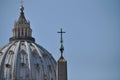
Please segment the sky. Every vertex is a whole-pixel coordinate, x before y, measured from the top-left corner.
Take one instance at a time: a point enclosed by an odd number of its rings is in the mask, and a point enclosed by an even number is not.
[[[60,55],[59,46],[60,48],[60,36],[57,32],[62,28],[66,32],[63,36],[64,42],[64,56],[67,61],[68,69],[68,80],[120,80],[120,0],[24,0],[23,4],[25,9],[24,11],[26,19],[30,21],[31,26],[32,30],[32,34],[36,41],[36,43],[42,46],[50,52],[56,60],[56,61],[59,59]],[[0,47],[2,47],[7,44],[9,43],[9,38],[12,37],[12,31],[14,24],[15,21],[18,20],[20,13],[19,6],[20,8],[20,0],[0,0]]]

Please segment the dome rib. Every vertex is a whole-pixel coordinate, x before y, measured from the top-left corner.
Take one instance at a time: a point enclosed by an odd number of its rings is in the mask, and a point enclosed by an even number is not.
[[[3,80],[4,79],[4,75],[5,71],[4,70],[5,66],[4,68],[6,57],[8,52],[11,47],[15,42],[10,43],[12,44],[8,44],[8,46],[3,47],[3,48],[0,52],[3,52],[3,55],[1,55],[0,62],[1,60],[0,65],[0,79]]]
[[[14,54],[15,52],[14,57],[14,63],[12,71],[12,75],[13,73],[12,78],[13,80],[17,79],[18,75],[17,77],[18,73],[17,74],[18,66],[20,65],[16,64],[20,61],[18,61],[19,57],[19,54],[16,53],[19,53],[20,45],[21,42],[19,41],[14,41],[16,42],[14,46],[15,47]]]
[[[31,56],[31,52],[29,47],[30,47],[26,41],[25,42],[25,43],[27,51],[28,57],[28,61],[29,73],[32,73],[31,68],[32,63],[31,65],[31,62],[33,62],[29,60],[31,60],[30,54]],[[31,76],[33,75],[29,74],[29,79],[33,78]]]

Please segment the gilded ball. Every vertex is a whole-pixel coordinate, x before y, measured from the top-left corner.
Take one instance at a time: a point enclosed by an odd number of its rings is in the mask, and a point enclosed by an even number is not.
[[[22,7],[21,5],[20,10],[23,11],[24,9],[23,5]]]

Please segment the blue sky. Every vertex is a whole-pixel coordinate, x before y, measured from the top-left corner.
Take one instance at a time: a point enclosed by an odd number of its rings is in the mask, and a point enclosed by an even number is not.
[[[68,62],[68,80],[120,80],[120,0],[25,0],[24,3],[25,11],[24,11],[26,18],[30,21],[32,30],[33,30],[33,36],[36,40],[36,44],[37,43],[41,45],[49,51],[54,56],[57,61],[60,55],[59,49],[60,45],[59,41],[60,37],[58,33],[56,32],[60,30],[61,26],[65,32],[66,31],[67,32],[63,35],[64,39],[64,45],[65,49],[64,54],[65,57]],[[18,19],[20,12],[19,8],[20,6],[20,0],[0,0],[0,47],[4,46],[5,44],[9,43],[9,39],[12,35],[12,30],[14,23],[14,21]]]

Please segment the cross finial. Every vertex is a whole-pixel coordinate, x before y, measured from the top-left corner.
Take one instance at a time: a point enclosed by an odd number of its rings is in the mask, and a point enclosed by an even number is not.
[[[63,43],[63,41],[62,34],[67,32],[62,31],[62,27],[61,30],[58,32],[56,33],[60,33],[61,37],[61,38],[60,42]]]
[[[24,8],[23,3],[25,1],[21,0],[20,1],[21,4],[20,9],[23,14],[23,12]]]
[[[25,1],[21,0],[20,4],[21,2],[21,4],[22,6],[24,2]]]
[[[62,34],[67,32],[62,31],[62,27],[61,30],[58,32],[56,33],[60,33],[60,38],[61,48],[60,46],[61,57],[63,57],[64,46],[63,45],[63,38]]]

